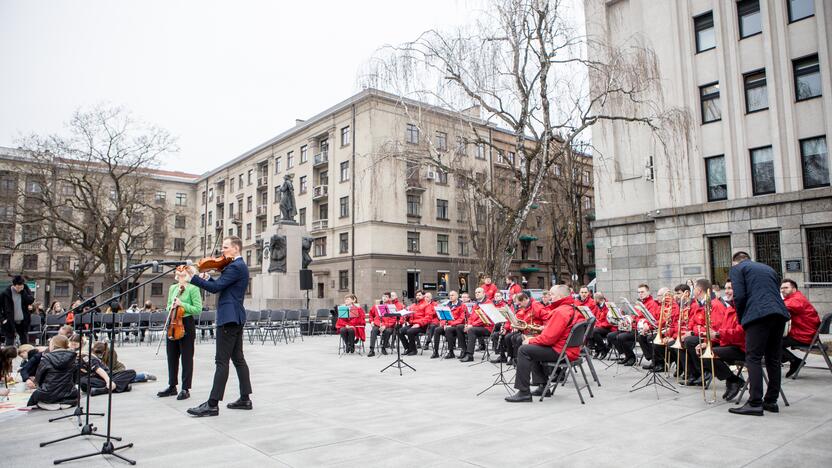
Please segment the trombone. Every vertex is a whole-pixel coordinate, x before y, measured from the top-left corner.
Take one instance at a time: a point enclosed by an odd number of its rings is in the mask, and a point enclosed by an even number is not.
[[[706,292],[705,305],[705,328],[704,347],[700,353],[700,367],[702,371],[702,384],[703,398],[706,403],[710,404],[716,401],[715,369],[714,361],[715,357],[713,352],[711,338],[711,290],[709,287]],[[704,359],[709,359],[711,364],[711,380],[713,397],[710,401],[707,397],[706,387],[706,380],[704,374],[705,369],[704,364]]]
[[[669,369],[668,360],[668,348],[665,343],[665,338],[663,332],[663,327],[665,327],[672,316],[672,303],[673,299],[671,294],[669,292],[664,295],[662,302],[662,306],[659,315],[656,335],[653,341],[654,346],[664,346],[664,356],[665,370]]]

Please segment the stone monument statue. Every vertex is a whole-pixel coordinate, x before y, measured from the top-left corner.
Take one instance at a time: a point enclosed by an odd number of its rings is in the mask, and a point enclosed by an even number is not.
[[[292,182],[292,175],[285,175],[283,184],[277,189],[280,194],[280,201],[279,205],[281,212],[281,217],[280,222],[287,224],[297,224],[294,218],[297,213],[296,203],[294,196],[294,190]]]
[[[285,273],[287,270],[286,260],[287,254],[287,244],[285,235],[274,234],[271,238],[269,247],[270,255],[268,272],[278,272]]]
[[[302,237],[302,252],[301,269],[308,269],[308,266],[312,263],[312,258],[309,253],[310,250],[313,244],[314,238],[307,236]]]

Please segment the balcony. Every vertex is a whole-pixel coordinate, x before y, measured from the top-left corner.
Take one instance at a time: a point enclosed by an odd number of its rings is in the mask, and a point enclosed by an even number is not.
[[[215,224],[215,229],[218,230],[222,230],[224,227],[224,221],[220,219],[221,220],[217,220]]]
[[[269,187],[268,186],[268,178],[267,176],[257,177],[257,189],[261,189]]]
[[[216,198],[216,205],[223,205],[224,203],[224,195],[217,195]]]
[[[259,217],[266,216],[268,213],[268,209],[267,205],[263,204],[264,205],[258,205],[256,209],[256,216]]]
[[[328,185],[322,185],[318,186],[313,187],[313,200],[323,199],[324,198],[328,197]]]
[[[418,172],[406,177],[406,191],[425,191],[425,187],[423,181]]]
[[[233,214],[230,216],[231,222],[232,224],[239,225],[242,223],[242,214],[240,213],[235,213],[237,214]]]
[[[317,220],[313,220],[311,226],[310,232],[312,232],[324,230],[328,228],[328,219],[321,219]]]
[[[328,153],[327,151],[323,151],[314,155],[313,160],[313,167],[317,167],[321,165],[325,165],[328,164]]]

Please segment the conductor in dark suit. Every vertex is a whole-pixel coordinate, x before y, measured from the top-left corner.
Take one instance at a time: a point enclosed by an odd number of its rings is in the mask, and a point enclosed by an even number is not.
[[[4,337],[6,346],[14,346],[15,334],[19,336],[20,344],[28,344],[31,315],[29,308],[34,302],[34,296],[32,292],[26,284],[23,277],[18,275],[13,278],[12,284],[0,293],[0,328]]]
[[[786,322],[790,316],[779,291],[780,281],[775,271],[767,265],[752,261],[748,253],[740,251],[734,254],[729,275],[734,291],[734,301],[738,319],[746,334],[746,366],[748,370],[749,398],[744,406],[737,408],[729,408],[730,412],[736,414],[762,416],[764,411],[779,412],[777,402],[781,384],[781,354],[783,334]],[[762,360],[764,357],[769,383],[764,397],[763,388]]]
[[[222,254],[234,260],[224,268],[219,278],[214,280],[206,273],[191,278],[191,284],[212,293],[218,294],[216,324],[217,328],[215,364],[216,368],[209,400],[197,407],[188,410],[189,414],[197,416],[218,416],[218,402],[223,399],[229,371],[229,359],[233,362],[238,377],[240,388],[240,398],[226,406],[230,409],[252,410],[252,403],[249,396],[252,392],[248,367],[243,354],[243,329],[246,319],[246,315],[243,303],[249,280],[249,271],[240,254],[242,243],[240,237],[230,236],[222,241]]]

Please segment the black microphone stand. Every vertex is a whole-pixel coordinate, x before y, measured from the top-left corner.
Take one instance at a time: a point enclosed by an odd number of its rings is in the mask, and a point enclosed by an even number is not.
[[[403,365],[409,368],[415,372],[417,370],[411,366],[404,361],[401,357],[400,348],[401,339],[400,334],[400,323],[401,315],[397,313],[398,314],[387,314],[390,315],[395,315],[396,319],[396,324],[394,328],[396,335],[396,344],[397,356],[396,360],[391,363],[384,368],[380,372],[382,373],[389,368],[393,367],[397,367],[399,371],[401,376],[403,375],[402,371]]]
[[[132,447],[133,443],[127,444],[117,447],[112,443],[112,439],[119,441],[122,439],[111,436],[112,420],[112,382],[115,345],[115,312],[111,314],[111,321],[109,351],[109,377],[107,411],[107,428],[106,439],[101,449],[95,452],[63,459],[57,459],[52,462],[57,465],[64,462],[86,458],[98,455],[112,455],[132,465],[136,465],[136,461],[126,458],[115,451]],[[106,301],[108,303],[117,300],[146,285],[174,271],[174,267],[118,294]],[[88,399],[91,388],[88,384]],[[91,351],[88,360],[92,358]],[[88,372],[87,378],[92,378]]]

